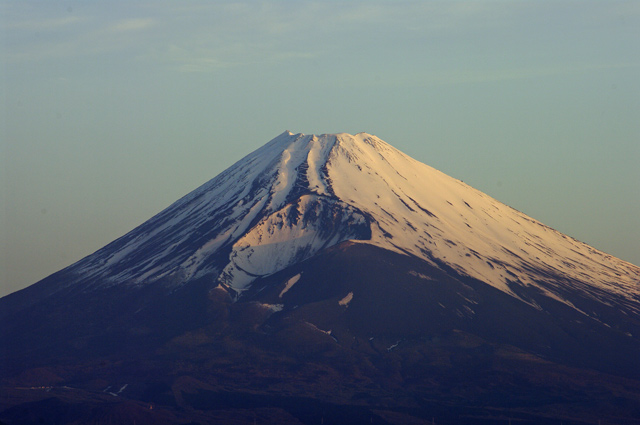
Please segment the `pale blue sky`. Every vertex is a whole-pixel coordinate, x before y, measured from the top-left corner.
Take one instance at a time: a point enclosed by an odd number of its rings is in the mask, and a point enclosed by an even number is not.
[[[24,287],[86,256],[147,219],[283,131],[318,133],[367,131],[414,157],[557,229],[623,259],[640,265],[640,1],[292,1],[178,2],[0,1],[0,203],[0,296]]]

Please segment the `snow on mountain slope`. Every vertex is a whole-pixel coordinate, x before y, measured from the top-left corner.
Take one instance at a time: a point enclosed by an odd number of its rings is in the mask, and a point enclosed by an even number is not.
[[[271,274],[312,256],[320,250],[350,239],[356,239],[361,235],[367,234],[367,222],[364,216],[355,209],[337,200],[311,195],[304,195],[293,204],[289,204],[279,211],[264,218],[234,244],[229,264],[223,270],[220,281],[238,291],[242,291],[257,277]]]
[[[374,136],[362,133],[355,136],[337,135],[335,147],[328,159],[328,176],[339,175],[333,187],[336,196],[370,214],[373,219],[371,242],[379,246],[446,263],[460,273],[480,279],[507,293],[516,296],[511,283],[536,286],[549,296],[568,303],[557,282],[569,279],[576,289],[598,300],[604,291],[638,302],[640,292],[640,268],[615,258],[556,231],[453,178],[410,158]]]
[[[365,133],[355,135],[343,134],[307,135],[285,132],[131,232],[69,268],[86,287],[124,283],[142,285],[164,278],[180,284],[194,278],[210,276],[213,285],[221,284],[238,294],[247,289],[255,278],[269,275],[307,258],[323,249],[346,240],[357,240],[401,253],[417,256],[434,265],[446,265],[460,273],[480,280],[535,307],[535,301],[522,296],[520,288],[533,287],[546,295],[576,308],[565,294],[574,290],[588,298],[616,304],[619,308],[638,311],[640,296],[640,268],[608,255],[560,233],[464,184],[407,156],[376,137]]]

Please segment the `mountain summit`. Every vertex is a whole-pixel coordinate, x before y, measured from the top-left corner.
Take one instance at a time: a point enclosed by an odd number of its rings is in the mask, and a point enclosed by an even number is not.
[[[497,387],[509,388],[507,405],[533,403],[536,409],[521,408],[522,421],[551,402],[548,397],[563,388],[526,390],[534,375],[564,377],[574,398],[580,382],[598,382],[600,374],[640,378],[640,269],[554,230],[459,181],[413,159],[369,133],[308,135],[285,132],[135,229],[86,258],[28,288],[0,300],[3,345],[15,347],[4,354],[8,385],[21,384],[25,374],[59,382],[80,382],[87,392],[98,379],[86,370],[101,370],[102,381],[139,381],[129,389],[132,399],[144,400],[151,384],[121,363],[125,357],[142,363],[141,370],[164,375],[178,406],[188,410],[204,402],[204,411],[222,391],[269,395],[292,389],[280,380],[268,391],[248,382],[257,365],[268,365],[267,377],[284,373],[311,403],[372,407],[386,402],[390,413],[375,416],[387,424],[414,408],[416,417],[427,417],[426,409],[443,409],[452,402],[468,413],[485,402],[497,409],[504,409]],[[630,413],[640,406],[640,390],[630,389],[624,395]],[[472,389],[466,402],[456,398],[466,372]],[[337,396],[327,383],[334,379],[346,386],[348,395]],[[188,390],[181,385],[186,372],[192,381]],[[587,391],[580,399],[589,404],[595,396]],[[203,395],[190,401],[182,393]],[[403,401],[390,401],[399,390]]]
[[[396,252],[419,257],[433,265],[444,263],[462,274],[482,280],[502,291],[518,298],[519,288],[535,285],[547,296],[564,301],[562,279],[582,282],[573,289],[598,300],[603,291],[611,294],[622,309],[633,308],[629,301],[640,299],[640,269],[560,233],[470,187],[409,157],[378,138],[367,133],[308,135],[285,132],[128,234],[71,267],[88,285],[109,284],[145,285],[169,276],[180,276],[179,282],[206,275],[239,296],[258,277],[267,276],[312,256],[323,249],[347,240],[357,240]]]

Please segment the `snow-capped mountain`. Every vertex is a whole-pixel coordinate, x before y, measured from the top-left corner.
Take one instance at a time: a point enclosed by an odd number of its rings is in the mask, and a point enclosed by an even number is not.
[[[455,179],[409,157],[373,135],[362,133],[355,135],[341,134],[308,135],[285,132],[128,234],[71,267],[85,285],[144,285],[168,277],[177,284],[204,276],[239,295],[257,278],[270,275],[345,240],[356,240],[396,252],[418,257],[434,265],[445,264],[461,274],[478,279],[526,303],[535,305],[535,301],[525,297],[519,288],[536,287],[545,295],[579,309],[565,294],[573,290],[595,300],[605,297],[623,311],[640,313],[640,268],[611,256],[552,229]]]
[[[640,402],[640,269],[554,230],[451,177],[413,159],[378,138],[367,133],[308,135],[285,132],[130,232],[91,255],[25,289],[0,299],[0,421],[8,423],[40,423],[28,413],[40,408],[56,423],[142,422],[147,423],[319,423],[319,416],[331,413],[334,423],[431,423],[456,424],[498,423],[512,417],[523,424],[565,424],[615,423],[639,417]],[[115,397],[122,412],[112,418]]]

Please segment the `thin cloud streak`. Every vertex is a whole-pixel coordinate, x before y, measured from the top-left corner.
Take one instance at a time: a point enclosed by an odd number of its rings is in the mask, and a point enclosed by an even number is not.
[[[561,25],[548,16],[551,2],[399,2],[297,2],[280,2],[242,2],[184,5],[168,3],[166,8],[157,10],[142,6],[134,10],[149,16],[121,19],[91,19],[91,26],[80,24],[89,22],[89,18],[76,16],[18,22],[5,25],[5,32],[41,28],[60,33],[44,41],[27,39],[11,34],[16,42],[6,48],[7,62],[12,63],[45,60],[73,55],[81,56],[135,49],[143,60],[157,60],[181,71],[206,71],[227,67],[266,63],[276,60],[291,60],[361,55],[378,43],[376,49],[399,50],[411,48],[426,55],[449,54],[447,44],[464,34],[481,40],[494,38],[500,42],[507,43],[514,52],[517,47],[509,40],[504,40],[505,34],[522,33],[522,42],[527,43],[527,32],[537,25]],[[611,22],[622,13],[629,23],[640,15],[640,8],[614,2],[612,7],[593,7],[590,14],[581,9],[578,16],[560,24],[569,27],[586,27]],[[114,33],[125,36],[143,32],[149,37],[141,39],[112,37]],[[534,23],[527,23],[526,16],[537,18]],[[569,3],[562,10],[570,10],[575,4]],[[434,46],[442,46],[437,51],[425,50]],[[195,6],[199,12],[196,17],[191,13]],[[518,33],[510,30],[522,25]],[[417,59],[407,58],[409,64]]]
[[[28,21],[17,23],[7,30],[13,43],[6,43],[3,61],[7,64],[16,65],[37,63],[52,60],[63,60],[67,58],[80,58],[89,56],[102,55],[109,52],[116,53],[133,48],[143,49],[148,40],[138,38],[141,32],[145,31],[149,32],[154,27],[158,26],[158,20],[151,18],[126,19],[115,22],[99,22],[94,18],[85,17],[81,18],[70,17],[56,20]],[[49,34],[45,37],[23,37],[13,34],[28,29],[32,33],[46,30]]]
[[[418,87],[425,87],[487,83],[523,80],[548,77],[575,75],[603,70],[627,69],[640,68],[640,65],[628,63],[608,64],[601,64],[593,63],[582,65],[565,65],[502,69],[492,71],[480,72],[476,70],[468,71],[463,70],[450,72],[441,72],[404,79],[396,82],[388,84],[389,86]],[[380,86],[380,82],[372,83]],[[358,81],[352,84],[357,85]]]
[[[157,20],[150,18],[139,18],[135,19],[128,19],[122,20],[113,25],[108,28],[108,31],[119,32],[140,31],[149,29],[157,25]]]
[[[86,22],[90,19],[89,18],[76,16],[66,16],[68,17],[42,19],[40,20],[32,20],[13,22],[6,22],[0,27],[4,30],[37,31],[55,31],[64,28]]]

